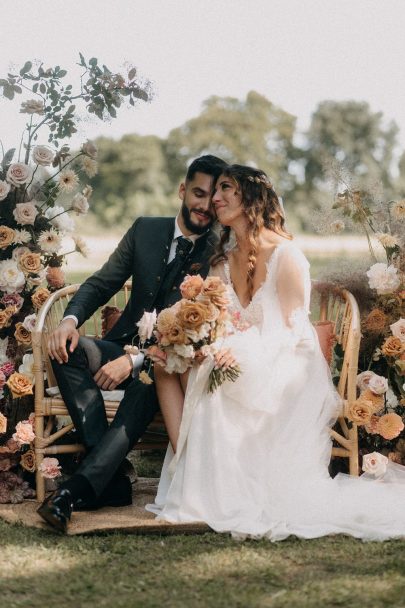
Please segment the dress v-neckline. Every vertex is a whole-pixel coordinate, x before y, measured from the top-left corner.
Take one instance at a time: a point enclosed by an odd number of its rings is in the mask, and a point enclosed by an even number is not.
[[[269,276],[269,272],[271,264],[278,250],[278,249],[285,243],[281,242],[276,245],[273,251],[266,261],[265,264],[265,270],[266,270],[264,279],[252,296],[251,300],[249,302],[246,306],[243,306],[237,293],[234,287],[231,277],[229,261],[227,258],[224,262],[225,271],[228,283],[239,305],[242,310],[247,311],[254,302],[257,296],[262,291],[265,284]]]

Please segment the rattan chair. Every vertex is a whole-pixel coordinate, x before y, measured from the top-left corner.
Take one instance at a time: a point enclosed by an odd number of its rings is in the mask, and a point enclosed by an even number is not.
[[[331,286],[327,286],[313,282],[313,296],[319,295],[319,321],[332,321],[336,341],[341,347],[343,354],[343,360],[338,382],[337,389],[343,400],[343,407],[335,428],[331,432],[335,444],[332,449],[332,456],[348,458],[350,474],[355,476],[359,475],[358,456],[358,432],[356,423],[347,423],[346,415],[350,404],[356,400],[356,381],[358,370],[358,363],[361,333],[359,308],[354,297],[349,291]]]
[[[32,343],[34,359],[35,389],[35,440],[34,445],[37,469],[36,478],[36,484],[37,500],[42,501],[45,495],[45,481],[40,472],[39,467],[44,457],[58,454],[75,453],[84,451],[84,446],[80,444],[62,443],[61,439],[74,428],[73,424],[67,424],[55,432],[55,416],[70,416],[61,396],[50,396],[46,393],[44,371],[46,375],[48,388],[57,386],[50,361],[47,352],[47,340],[49,335],[57,326],[62,318],[66,307],[69,301],[78,289],[80,285],[71,285],[54,292],[39,311],[35,329],[32,333]],[[166,448],[168,441],[161,415],[157,414],[154,420],[149,426],[147,432],[133,448],[139,450],[161,449]],[[99,309],[79,330],[81,335],[101,337],[101,315]],[[109,304],[122,306],[127,303],[131,290],[131,284],[125,284],[121,290]],[[105,406],[108,422],[113,419],[119,405],[119,401],[105,401]]]

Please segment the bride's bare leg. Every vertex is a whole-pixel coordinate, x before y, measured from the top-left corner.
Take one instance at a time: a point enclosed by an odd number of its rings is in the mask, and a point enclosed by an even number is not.
[[[173,450],[176,452],[179,433],[183,409],[184,399],[184,392],[183,387],[187,385],[188,372],[182,375],[174,374],[168,374],[161,365],[155,365],[154,370],[154,374],[158,399],[165,424]]]

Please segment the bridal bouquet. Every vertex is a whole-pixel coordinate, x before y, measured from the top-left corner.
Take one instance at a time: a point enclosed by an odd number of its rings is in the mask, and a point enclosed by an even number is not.
[[[169,373],[183,373],[192,366],[196,358],[200,356],[213,358],[219,350],[217,340],[226,335],[231,319],[227,309],[226,286],[219,277],[211,276],[204,280],[200,275],[186,276],[180,287],[182,299],[172,306],[161,311],[158,316],[155,312],[144,314],[138,324],[140,341],[144,343],[154,336],[154,343],[146,351],[147,356],[154,360],[162,360],[165,370]],[[226,380],[235,381],[241,373],[238,365],[225,368],[214,368],[210,374],[208,391],[212,392]],[[143,372],[140,376],[141,381],[152,382],[147,373]]]

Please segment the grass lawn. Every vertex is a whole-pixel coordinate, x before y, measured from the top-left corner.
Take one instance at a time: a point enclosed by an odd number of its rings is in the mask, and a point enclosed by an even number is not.
[[[1,548],[0,559],[0,592],[3,606],[8,608],[89,607],[207,607],[267,607],[278,608],[342,606],[349,608],[405,607],[405,540],[380,543],[366,543],[340,536],[308,541],[291,539],[275,544],[265,541],[236,542],[224,535],[208,534],[192,536],[140,536],[115,534],[80,537],[63,537],[40,531],[7,524],[0,521]]]

